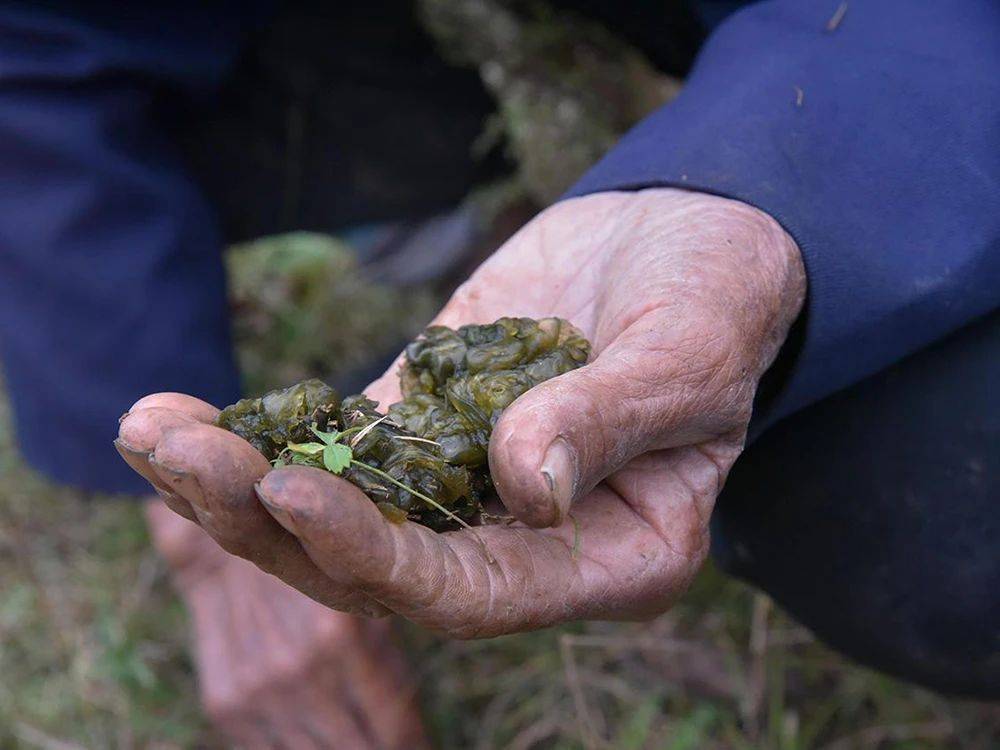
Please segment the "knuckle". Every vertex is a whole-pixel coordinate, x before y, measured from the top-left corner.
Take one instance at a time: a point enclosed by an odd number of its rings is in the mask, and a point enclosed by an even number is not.
[[[710,535],[708,529],[703,529],[697,536],[692,549],[687,557],[688,563],[687,567],[682,576],[684,591],[688,588],[707,559],[709,554],[710,546]]]
[[[676,362],[671,381],[674,387],[679,389],[679,400],[702,417],[712,416],[713,432],[728,432],[746,424],[750,418],[758,368],[755,359],[755,344],[749,341],[751,335],[730,316],[709,309],[699,318],[699,322],[677,342],[674,351]]]

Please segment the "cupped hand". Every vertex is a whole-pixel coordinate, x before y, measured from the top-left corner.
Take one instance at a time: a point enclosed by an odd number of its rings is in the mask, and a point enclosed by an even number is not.
[[[773,360],[803,302],[806,280],[795,242],[766,214],[739,202],[670,188],[628,193],[605,193],[561,202],[535,218],[501,248],[456,293],[435,321],[447,325],[490,322],[501,316],[562,316],[577,325],[593,342],[591,363],[532,389],[508,408],[495,428],[490,444],[490,469],[503,502],[518,522],[439,534],[413,523],[393,524],[354,486],[327,472],[298,466],[271,470],[266,460],[238,437],[207,424],[217,412],[207,404],[175,394],[158,394],[139,401],[122,422],[118,447],[128,462],[160,489],[170,508],[199,522],[224,549],[248,559],[329,607],[370,614],[393,612],[456,637],[483,637],[547,626],[568,620],[642,618],[663,612],[687,586],[707,554],[709,515],[727,474],[743,447],[757,381]],[[399,398],[395,367],[368,390],[383,406]]]

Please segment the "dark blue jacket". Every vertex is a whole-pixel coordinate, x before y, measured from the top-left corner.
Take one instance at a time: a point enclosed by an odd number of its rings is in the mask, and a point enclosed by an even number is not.
[[[572,194],[666,184],[713,192],[755,204],[775,217],[799,242],[809,272],[809,297],[798,344],[785,347],[786,375],[756,417],[758,429],[923,348],[1000,305],[1000,6],[992,0],[874,0],[840,4],[835,0],[772,0],[751,5],[726,18],[710,37],[680,98],[639,125],[573,189]],[[183,390],[221,404],[238,396],[238,383],[230,348],[216,218],[155,116],[151,90],[174,87],[207,92],[232,58],[239,36],[212,19],[124,19],[99,29],[72,18],[9,6],[0,13],[0,348],[23,451],[32,463],[58,480],[105,491],[140,491],[143,487],[111,450],[117,416],[143,392]]]
[[[753,4],[727,18],[707,41],[680,96],[634,129],[572,189],[572,194],[672,185],[742,200],[768,212],[796,239],[805,259],[809,288],[799,350],[784,352],[791,370],[778,392],[755,415],[756,430],[867,376],[1000,307],[1000,4],[992,0],[878,0],[840,3],[836,0],[775,0]]]

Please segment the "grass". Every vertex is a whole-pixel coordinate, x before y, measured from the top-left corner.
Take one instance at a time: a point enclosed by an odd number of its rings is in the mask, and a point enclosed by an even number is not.
[[[196,702],[193,671],[188,655],[186,614],[167,583],[165,567],[151,548],[140,509],[132,502],[109,499],[88,499],[71,490],[53,487],[21,465],[13,448],[8,411],[0,403],[0,748],[185,748],[211,745]]]
[[[906,750],[986,750],[1000,746],[1000,708],[948,699],[852,665],[814,641],[810,634],[775,608],[766,597],[708,567],[687,597],[671,612],[651,622],[639,624],[590,623],[478,642],[448,642],[401,623],[400,630],[418,676],[425,717],[439,748],[614,748],[618,750],[851,750],[858,748]],[[221,746],[198,711],[195,677],[189,656],[186,614],[168,583],[165,568],[152,551],[139,508],[125,501],[88,497],[49,485],[22,465],[16,455],[7,408],[0,399],[0,747],[69,750],[76,748],[209,748]],[[386,289],[364,287],[370,311],[412,309]],[[349,324],[322,330],[345,341],[359,340]],[[293,320],[303,312],[280,300],[274,302],[284,321]],[[255,330],[271,331],[276,327],[256,309]],[[239,339],[246,363],[255,339],[248,333]],[[309,374],[310,366],[300,363],[295,374]]]

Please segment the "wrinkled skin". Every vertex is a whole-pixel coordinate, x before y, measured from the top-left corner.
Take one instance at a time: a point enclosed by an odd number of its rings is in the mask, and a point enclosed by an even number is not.
[[[169,488],[169,507],[194,517],[228,551],[247,558],[329,607],[375,614],[392,611],[457,637],[483,637],[547,626],[568,620],[644,618],[664,612],[687,586],[708,553],[708,520],[727,473],[742,449],[758,379],[773,360],[802,304],[806,285],[800,255],[792,239],[767,215],[735,201],[670,188],[628,193],[606,193],[561,202],[536,218],[492,256],[457,292],[436,321],[448,326],[491,321],[502,315],[557,316],[573,321],[593,344],[595,356],[588,365],[531,389],[504,411],[489,444],[489,464],[499,495],[519,523],[437,534],[415,523],[390,524],[355,486],[327,472],[298,466],[267,472],[266,462],[247,442],[221,429],[195,422],[164,429],[152,449],[148,468],[137,454],[132,460]],[[395,367],[368,390],[375,400],[391,404],[400,397]],[[143,409],[140,401],[122,427]]]

